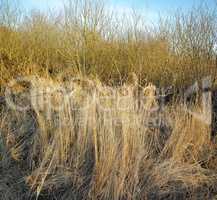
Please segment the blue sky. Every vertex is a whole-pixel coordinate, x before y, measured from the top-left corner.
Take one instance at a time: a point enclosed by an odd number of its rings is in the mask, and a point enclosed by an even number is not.
[[[155,21],[158,17],[160,12],[163,15],[168,15],[168,13],[173,12],[177,9],[179,9],[186,10],[190,8],[194,5],[198,5],[202,2],[205,2],[208,6],[213,7],[215,3],[213,2],[216,0],[107,0],[106,3],[108,7],[113,7],[116,11],[121,13],[131,11],[133,7],[134,9],[144,13],[148,16],[149,19]],[[56,9],[60,9],[62,5],[62,0],[20,0],[21,4],[28,10],[34,9],[34,8],[42,10],[47,10],[47,8]]]
[[[196,4],[200,4],[200,2],[206,2],[207,4],[208,5],[213,6],[215,0],[110,0],[106,2],[108,2],[113,6],[120,6],[129,7],[140,8],[148,8],[156,10],[162,10],[169,9],[180,8],[186,9]],[[62,0],[20,0],[23,5],[27,8],[30,9],[34,8],[45,9],[48,7],[54,7],[58,8],[62,3]]]
[[[112,3],[115,4],[123,5],[128,6],[132,5],[138,8],[147,7],[152,8],[150,9],[160,10],[169,9],[180,8],[187,9],[191,7],[193,6],[191,5],[197,5],[201,3],[202,2],[206,2],[207,4],[208,5],[213,6],[215,1],[216,0],[111,0]]]

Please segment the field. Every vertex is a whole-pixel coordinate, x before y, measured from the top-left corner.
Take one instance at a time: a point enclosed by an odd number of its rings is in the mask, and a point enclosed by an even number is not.
[[[210,8],[204,3],[186,12],[178,11],[166,18],[161,18],[156,25],[147,24],[143,15],[136,14],[133,10],[131,14],[121,16],[107,9],[103,1],[96,0],[66,1],[64,8],[61,12],[42,13],[36,10],[28,14],[15,2],[0,0],[0,200],[25,200],[29,199],[48,200],[80,200],[84,199],[103,200],[122,200],[207,199],[217,199],[217,147],[215,134],[211,138],[212,108],[211,91],[203,91],[207,88],[215,89],[217,75],[216,36],[217,21],[216,8]]]

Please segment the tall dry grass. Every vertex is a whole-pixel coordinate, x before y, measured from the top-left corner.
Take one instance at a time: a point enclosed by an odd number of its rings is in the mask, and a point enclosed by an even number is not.
[[[16,85],[10,88],[13,92],[12,99],[21,104],[29,105],[31,109],[21,112],[0,104],[0,199],[166,199],[210,199],[216,195],[216,145],[210,141],[210,127],[182,110],[182,104],[175,102],[165,108],[164,112],[160,113],[155,84],[160,87],[171,85],[177,89],[184,88],[210,74],[214,82],[216,75],[216,68],[214,47],[216,43],[216,16],[215,11],[203,5],[188,12],[178,12],[170,18],[163,19],[154,27],[144,25],[144,18],[132,12],[132,16],[118,16],[108,11],[102,1],[72,0],[67,2],[62,13],[42,13],[36,10],[26,14],[18,5],[0,1],[0,95],[5,94],[5,90],[9,87],[13,78],[33,76],[28,84]],[[27,92],[29,98],[23,97],[22,92]],[[198,104],[191,109],[201,109]]]
[[[60,89],[64,83],[46,79],[36,78],[31,81],[31,91],[38,91],[29,102],[32,110],[24,112],[20,112],[7,108],[3,109],[1,113],[1,166],[3,178],[0,185],[1,191],[7,191],[2,198],[9,199],[27,199],[31,198],[46,199],[151,199],[210,199],[216,193],[215,182],[216,184],[215,148],[209,140],[209,127],[182,110],[181,104],[168,106],[165,111],[166,115],[164,117],[157,111],[159,106],[155,96],[156,88],[151,84],[141,90],[145,97],[138,108],[138,97],[135,92],[138,88],[133,84],[115,88],[106,86],[98,81],[90,81],[86,79],[74,80],[68,88],[67,98],[63,94]],[[153,123],[160,119],[165,121],[167,125],[164,132]],[[15,191],[14,185],[18,187]]]

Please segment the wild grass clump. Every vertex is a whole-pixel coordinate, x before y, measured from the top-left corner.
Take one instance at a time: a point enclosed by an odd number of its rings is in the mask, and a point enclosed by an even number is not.
[[[10,158],[14,163],[14,168],[19,169],[24,185],[29,189],[22,193],[27,199],[31,197],[50,199],[54,198],[63,199],[159,199],[168,198],[173,199],[178,198],[195,199],[199,197],[210,198],[215,194],[216,168],[209,164],[215,162],[214,154],[215,150],[209,139],[209,127],[183,111],[179,105],[172,105],[167,108],[167,122],[171,128],[170,131],[161,132],[158,126],[150,125],[159,119],[158,102],[155,96],[157,90],[153,85],[149,85],[140,91],[145,98],[138,97],[136,92],[138,88],[134,84],[117,87],[109,87],[99,82],[80,78],[73,81],[68,88],[66,97],[60,92],[64,82],[57,82],[50,79],[34,78],[31,83],[31,90],[38,91],[38,95],[32,96],[30,103],[32,109],[23,113],[9,109],[2,112],[1,123],[1,134],[6,158]],[[12,179],[19,185],[13,174],[9,174],[9,187],[12,187]],[[18,194],[15,199],[22,199]],[[6,163],[3,159],[2,164]]]

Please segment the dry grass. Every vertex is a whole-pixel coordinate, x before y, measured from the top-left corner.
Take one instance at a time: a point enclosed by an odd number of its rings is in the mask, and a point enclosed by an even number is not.
[[[173,102],[161,113],[159,102],[156,97],[157,87],[172,86],[178,91],[209,75],[212,80],[216,80],[216,54],[213,49],[216,44],[216,31],[217,19],[215,10],[203,5],[188,12],[178,12],[170,18],[163,19],[154,27],[145,25],[143,17],[135,14],[121,17],[109,12],[101,1],[79,0],[68,0],[61,14],[36,12],[28,13],[21,12],[16,4],[7,5],[7,1],[0,0],[0,96],[4,96],[7,87],[13,92],[13,99],[23,105],[30,105],[29,110],[20,112],[0,103],[0,199],[23,199],[60,199],[65,200],[78,199],[111,199],[115,200],[146,199],[212,199],[217,193],[216,143],[210,140],[210,127],[183,110],[181,103]],[[10,81],[20,77],[31,77],[29,82],[24,81],[17,85],[10,85]],[[197,111],[201,109],[199,104],[192,105],[192,109]],[[23,98],[23,92],[29,95]],[[162,126],[155,126],[160,121]]]
[[[156,108],[158,104],[155,98],[155,87],[150,85],[142,90],[146,98],[139,109],[137,106],[138,100],[134,90],[137,88],[132,85],[114,88],[105,86],[97,81],[81,81],[71,82],[71,92],[74,91],[72,98],[65,98],[59,91],[61,82],[37,78],[32,81],[32,89],[39,88],[40,94],[31,99],[31,111],[22,113],[5,108],[1,114],[1,153],[3,174],[4,178],[0,185],[2,191],[7,191],[3,199],[23,199],[33,197],[40,199],[163,199],[177,199],[181,198],[194,199],[209,199],[215,194],[216,167],[212,164],[216,162],[215,153],[215,148],[209,140],[209,127],[182,111],[180,106],[171,105],[167,109],[167,123],[172,117],[172,131],[160,132],[159,128],[147,126],[151,121],[158,119],[158,112],[151,112],[151,108]],[[41,92],[52,86],[56,89],[50,94]],[[49,107],[46,101],[50,99],[54,107]],[[17,191],[11,190],[14,184],[18,186]],[[63,104],[62,110],[57,110],[57,105]]]

